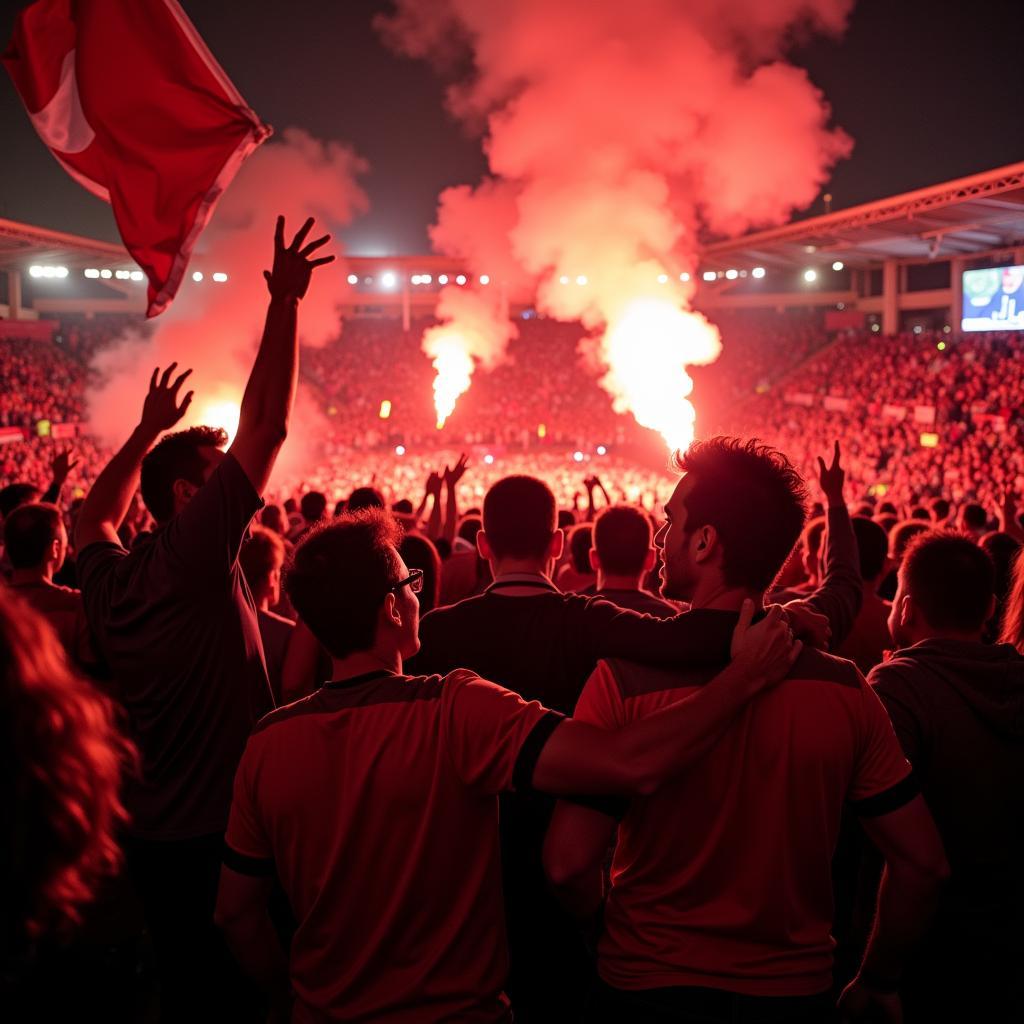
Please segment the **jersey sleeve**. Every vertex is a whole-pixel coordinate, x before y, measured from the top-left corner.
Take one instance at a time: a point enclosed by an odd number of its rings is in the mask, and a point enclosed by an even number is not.
[[[467,671],[456,671],[446,678],[442,697],[444,741],[457,773],[466,786],[479,792],[495,794],[512,789],[530,789],[534,768],[544,746],[564,717],[557,712],[551,711],[536,701],[527,702],[520,695]]]
[[[607,730],[615,730],[626,724],[625,711],[620,688],[611,667],[607,661],[602,660],[597,665],[584,687],[577,702],[573,717],[580,721]]]
[[[238,873],[256,876],[273,875],[274,865],[271,843],[261,823],[256,801],[252,777],[255,756],[251,739],[235,774],[232,800],[225,839],[223,858],[225,865]]]
[[[911,767],[901,747],[885,708],[870,686],[862,678],[859,697],[860,739],[854,772],[848,796],[852,809],[861,817],[875,817],[889,813],[911,801],[920,792]]]
[[[929,745],[924,724],[926,716],[920,715],[916,691],[906,680],[898,664],[884,663],[872,669],[868,681],[886,709],[900,743],[908,759],[919,769],[925,768],[926,753]]]

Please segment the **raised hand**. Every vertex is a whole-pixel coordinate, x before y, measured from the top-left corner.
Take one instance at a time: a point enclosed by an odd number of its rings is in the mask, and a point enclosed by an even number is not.
[[[330,240],[330,235],[325,235],[304,246],[305,240],[315,221],[311,216],[294,237],[290,245],[286,246],[284,239],[284,216],[278,216],[275,230],[273,270],[263,272],[271,295],[274,299],[295,300],[301,299],[307,291],[313,269],[331,262],[336,258],[332,255],[310,260],[310,255]]]
[[[51,463],[51,470],[53,482],[62,485],[66,480],[71,472],[78,464],[79,460],[72,458],[73,450],[69,447],[68,449],[57,454]]]
[[[425,489],[427,494],[436,496],[440,494],[442,483],[442,477],[436,472],[432,471],[429,475],[426,482]]]
[[[170,383],[171,376],[178,364],[174,361],[161,375],[158,367],[154,369],[145,401],[140,425],[154,435],[154,436],[174,426],[183,418],[191,403],[194,395],[193,391],[187,392],[179,405],[178,394],[183,383],[192,373],[191,369],[185,370]]]
[[[751,624],[755,609],[753,601],[748,599],[743,602],[738,622],[733,634],[731,652],[733,661],[768,684],[780,681],[789,671],[802,649],[802,644],[794,638],[792,630],[780,606],[771,606],[766,616],[756,624]]]
[[[834,452],[831,465],[827,466],[822,458],[818,456],[819,476],[820,485],[830,506],[845,504],[843,493],[845,481],[845,471],[840,464],[840,446],[837,439],[834,445]]]
[[[443,480],[449,491],[453,489],[461,479],[466,471],[468,463],[468,456],[463,453],[454,467],[450,468],[446,466],[443,475]]]

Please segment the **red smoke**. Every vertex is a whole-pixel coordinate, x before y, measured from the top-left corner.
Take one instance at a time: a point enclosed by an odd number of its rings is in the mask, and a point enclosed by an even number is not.
[[[635,302],[662,302],[687,310],[694,288],[679,277],[696,269],[699,233],[734,234],[784,221],[814,200],[836,160],[848,155],[853,142],[841,130],[829,128],[830,107],[804,72],[780,58],[797,31],[841,32],[853,0],[518,0],[514,3],[484,3],[477,0],[396,0],[396,13],[379,24],[388,41],[403,54],[431,60],[443,75],[469,64],[472,72],[449,85],[448,108],[470,128],[481,132],[493,177],[474,188],[462,186],[444,191],[432,237],[436,247],[504,285],[513,297],[535,290],[540,309],[562,319],[579,318],[595,331],[635,319]],[[694,332],[685,330],[673,357],[685,389],[683,363],[715,358],[718,341],[706,336],[693,346]],[[605,383],[619,401],[638,411],[613,382],[636,374],[612,372]],[[625,349],[620,336],[616,345],[603,345],[606,362]],[[497,358],[507,339],[497,331],[490,341]]]
[[[368,168],[350,149],[336,142],[323,142],[294,127],[258,149],[243,167],[221,201],[198,246],[190,267],[206,270],[201,284],[187,278],[174,305],[156,320],[151,338],[129,337],[98,355],[94,365],[102,381],[87,395],[91,430],[109,444],[120,445],[136,424],[152,368],[174,362],[195,368],[189,384],[197,393],[185,425],[222,420],[239,403],[263,325],[268,299],[262,271],[271,267],[275,216],[284,213],[289,238],[309,215],[317,218],[316,233],[335,232],[368,204],[355,179]],[[339,334],[338,303],[346,287],[344,273],[337,262],[315,272],[314,279],[300,309],[299,326],[302,343],[316,346]],[[302,458],[302,439],[317,434],[319,421],[315,403],[305,397],[300,386],[295,425],[283,456],[293,468]],[[210,279],[212,271],[226,272],[229,281],[217,284]],[[323,252],[340,251],[336,237]]]

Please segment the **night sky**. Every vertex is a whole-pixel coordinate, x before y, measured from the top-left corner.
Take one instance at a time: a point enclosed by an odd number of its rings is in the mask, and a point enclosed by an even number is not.
[[[278,131],[294,123],[322,138],[346,142],[371,163],[363,181],[372,209],[342,233],[350,252],[371,255],[424,252],[438,193],[448,185],[477,181],[486,168],[478,143],[449,118],[442,106],[443,87],[425,63],[397,58],[382,45],[372,26],[372,15],[389,7],[385,0],[247,0],[183,0],[184,7],[251,107]],[[1021,0],[957,3],[916,0],[859,0],[843,40],[817,40],[791,54],[832,102],[835,120],[857,140],[853,156],[836,168],[830,187],[836,209],[1024,159],[1024,17]],[[110,240],[118,239],[109,208],[71,181],[36,137],[6,74],[0,75],[0,216]],[[25,4],[3,0],[0,10],[0,36],[6,44],[17,9]]]

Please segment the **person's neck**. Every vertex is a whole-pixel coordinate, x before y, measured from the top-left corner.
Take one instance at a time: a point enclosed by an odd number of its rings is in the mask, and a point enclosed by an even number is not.
[[[764,592],[742,587],[730,587],[719,578],[707,578],[698,582],[691,600],[691,609],[734,611],[739,612],[745,600],[753,600],[757,609],[763,608]]]
[[[503,559],[490,562],[494,579],[511,574],[532,575],[538,575],[550,578],[550,562],[527,559]]]
[[[20,586],[43,583],[52,583],[53,572],[52,566],[46,566],[27,569],[14,569],[11,575],[11,583],[16,586]]]
[[[975,643],[982,643],[984,628],[982,627],[973,631],[962,631],[950,630],[942,631],[930,629],[916,631],[906,639],[910,641],[904,645],[908,647],[930,640]]]
[[[620,575],[610,573],[598,572],[597,579],[597,589],[602,590],[637,591],[642,589],[640,584],[641,576]]]
[[[387,650],[372,650],[355,652],[343,658],[332,658],[332,680],[342,680],[370,673],[385,671],[401,675],[403,665],[401,654],[397,649]]]

